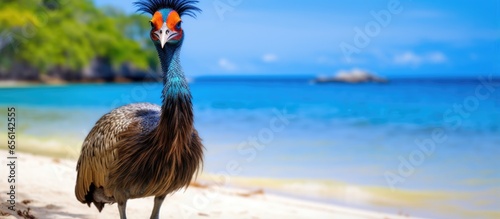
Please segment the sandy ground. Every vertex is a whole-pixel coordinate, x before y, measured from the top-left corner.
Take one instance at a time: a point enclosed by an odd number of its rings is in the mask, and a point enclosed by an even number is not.
[[[186,190],[179,191],[166,199],[161,210],[160,218],[247,218],[251,219],[266,218],[376,218],[384,219],[393,218],[408,218],[403,216],[385,214],[356,209],[305,201],[291,198],[267,194],[261,190],[246,190],[230,188],[207,184],[203,185],[195,183]],[[7,195],[10,186],[7,182],[6,160],[2,158],[1,174],[5,179],[0,179],[0,218],[119,218],[117,205],[107,205],[100,214],[94,206],[90,208],[76,200],[74,193],[74,185],[76,176],[75,161],[24,154],[18,154],[16,176],[16,212],[8,210]],[[152,197],[141,199],[130,200],[127,204],[127,218],[149,218],[153,205]]]

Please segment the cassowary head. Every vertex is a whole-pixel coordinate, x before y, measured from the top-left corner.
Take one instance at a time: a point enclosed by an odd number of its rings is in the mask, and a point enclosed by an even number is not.
[[[202,10],[193,5],[199,2],[196,0],[140,0],[134,3],[138,8],[138,12],[148,13],[152,15],[150,22],[152,28],[150,32],[150,37],[154,43],[164,48],[165,44],[179,44],[184,39],[184,33],[180,23],[182,23],[181,16],[186,15],[193,17],[195,17],[195,12]]]

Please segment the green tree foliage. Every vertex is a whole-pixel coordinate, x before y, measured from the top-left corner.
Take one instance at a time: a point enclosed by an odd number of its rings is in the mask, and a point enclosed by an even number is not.
[[[88,66],[94,57],[107,57],[115,67],[123,63],[128,62],[141,69],[155,68],[158,64],[154,49],[149,41],[149,28],[148,18],[142,15],[128,15],[118,10],[111,8],[96,8],[91,0],[1,0],[0,5],[0,67],[5,69],[14,63],[28,63],[42,73],[46,72],[53,68],[62,68],[80,72],[82,68]]]

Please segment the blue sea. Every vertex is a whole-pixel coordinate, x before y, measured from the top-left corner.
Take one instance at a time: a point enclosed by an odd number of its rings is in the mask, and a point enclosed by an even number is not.
[[[472,212],[498,212],[500,187],[500,80],[488,84],[488,77],[467,79],[395,79],[385,84],[311,84],[311,77],[253,77],[208,77],[196,78],[190,82],[195,114],[195,126],[203,139],[206,148],[204,172],[216,174],[225,173],[237,177],[283,179],[329,180],[364,187],[389,188],[394,190],[443,192],[453,194],[464,194],[456,208],[466,208],[480,199],[481,203],[474,205]],[[6,107],[13,106],[18,109],[19,132],[22,137],[33,139],[49,139],[62,142],[71,139],[77,143],[67,145],[78,150],[81,142],[97,120],[105,113],[119,106],[136,102],[149,102],[161,104],[161,83],[134,83],[130,84],[98,84],[47,86],[30,86],[0,89],[0,112],[6,112]],[[32,144],[26,147],[37,147]],[[437,213],[429,215],[444,215]]]

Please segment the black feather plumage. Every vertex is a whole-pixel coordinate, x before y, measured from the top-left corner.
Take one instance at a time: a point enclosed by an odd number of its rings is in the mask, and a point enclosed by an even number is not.
[[[192,17],[196,17],[196,13],[202,10],[194,5],[200,1],[194,0],[140,0],[134,3],[135,6],[138,7],[137,12],[148,13],[152,15],[157,11],[161,9],[168,8],[175,10],[180,16],[187,15]]]

